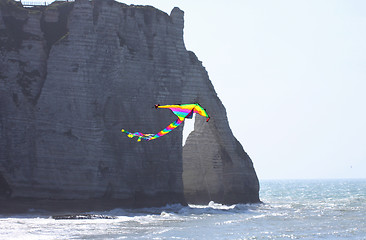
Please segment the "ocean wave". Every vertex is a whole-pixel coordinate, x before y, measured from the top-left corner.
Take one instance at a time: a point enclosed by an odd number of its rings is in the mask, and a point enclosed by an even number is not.
[[[89,212],[86,214],[95,215],[116,217],[120,220],[129,221],[140,221],[144,222],[146,220],[151,221],[149,220],[165,219],[169,218],[176,221],[179,217],[188,216],[212,215],[217,214],[229,214],[248,213],[256,211],[264,205],[262,204],[246,204],[226,205],[218,203],[211,201],[208,205],[203,205],[189,204],[188,206],[184,206],[179,204],[171,204],[161,207],[142,208],[134,209],[118,208],[108,211],[94,212]]]
[[[285,181],[280,185],[276,182],[268,182],[261,187],[263,204],[244,204],[228,205],[212,202],[206,205],[193,205],[183,206],[178,204],[168,205],[163,207],[132,209],[123,209],[119,208],[108,211],[85,213],[105,216],[115,216],[110,219],[102,219],[56,220],[51,218],[45,213],[40,214],[37,209],[30,211],[28,215],[0,218],[0,238],[9,239],[175,239],[291,239],[364,239],[366,232],[365,209],[366,181],[357,183],[351,182],[347,185],[340,181],[322,183],[305,181],[299,181],[294,184],[289,184],[284,192]],[[326,192],[327,187],[322,186],[328,186],[336,192]]]

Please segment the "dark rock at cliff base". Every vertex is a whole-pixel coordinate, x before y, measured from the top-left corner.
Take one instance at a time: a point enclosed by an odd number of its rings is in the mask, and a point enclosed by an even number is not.
[[[187,51],[183,41],[184,12],[175,7],[169,15],[150,6],[130,6],[110,0],[78,0],[74,2],[55,2],[51,5],[24,9],[20,4],[10,0],[0,0],[0,198],[5,199],[23,198],[57,200],[57,201],[98,199],[106,204],[111,201],[134,206],[155,206],[173,203],[207,203],[211,200],[227,204],[259,201],[259,184],[252,162],[230,130],[225,109],[214,90],[206,71],[194,53]],[[121,134],[120,129],[153,133],[162,129],[175,120],[175,116],[169,111],[158,111],[152,108],[153,104],[199,103],[210,113],[211,119],[207,124],[198,116],[192,133],[182,148],[182,127],[161,138],[150,142],[137,142]]]
[[[118,217],[106,215],[92,214],[70,214],[68,215],[56,215],[52,216],[53,219],[60,220],[69,220],[71,219],[76,220],[93,219],[115,219]]]

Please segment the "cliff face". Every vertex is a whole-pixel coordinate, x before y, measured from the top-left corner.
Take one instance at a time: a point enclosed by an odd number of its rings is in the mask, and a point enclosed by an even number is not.
[[[250,159],[232,134],[227,121],[225,109],[217,96],[204,68],[193,53],[186,51],[183,40],[183,12],[175,7],[169,15],[151,7],[129,6],[109,0],[90,1],[82,0],[71,3],[55,3],[47,7],[24,9],[7,0],[0,0],[0,55],[0,196],[11,198],[23,197],[45,199],[87,199],[120,200],[121,205],[130,204],[137,206],[161,205],[169,203],[203,203],[212,200],[223,203],[258,202],[258,181]],[[193,131],[182,149],[182,127],[165,136],[150,142],[137,142],[121,135],[121,128],[154,133],[176,119],[170,111],[157,111],[151,107],[155,104],[187,103],[200,102],[209,112],[211,119],[209,123],[203,123],[198,116]]]

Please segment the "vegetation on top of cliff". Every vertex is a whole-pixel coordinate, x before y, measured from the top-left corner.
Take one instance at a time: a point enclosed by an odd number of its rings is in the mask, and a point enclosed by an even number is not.
[[[144,10],[151,10],[156,11],[156,12],[166,16],[170,16],[167,13],[161,10],[149,5],[136,5],[130,4],[132,5],[126,5],[124,4],[123,8],[128,8]]]
[[[74,2],[66,2],[56,1],[46,7],[45,12],[56,10],[59,14],[58,17],[58,21],[54,22],[47,22],[45,19],[45,13],[44,13],[42,18],[41,21],[41,28],[44,33],[44,37],[46,41],[47,45],[46,51],[47,53],[48,54],[52,46],[53,45],[58,41],[65,38],[68,34],[67,21],[69,15],[74,6]]]
[[[0,9],[3,13],[14,12],[25,13],[26,11],[26,9],[24,9],[21,3],[22,2],[17,2],[13,0],[0,0]]]
[[[40,39],[37,35],[30,33],[24,32],[23,29],[24,24],[26,23],[29,16],[28,14],[40,14],[40,9],[29,9],[23,8],[21,2],[16,2],[13,0],[0,0],[0,9],[2,13],[2,17],[5,27],[5,28],[0,30],[0,49],[8,51],[16,51],[22,47],[23,40],[30,39]]]
[[[55,1],[51,3],[52,4],[47,5],[46,10],[49,9],[47,10],[52,9],[56,9],[61,6],[72,5],[73,7],[74,2],[64,1]]]
[[[23,25],[25,24],[27,16],[27,12],[22,6],[22,5],[12,0],[0,0],[0,9],[2,13],[3,23],[4,21],[5,28],[0,30],[0,48],[1,50],[5,49],[6,51],[10,51],[14,50],[15,51],[21,47],[22,40],[26,38],[26,35],[23,31]]]

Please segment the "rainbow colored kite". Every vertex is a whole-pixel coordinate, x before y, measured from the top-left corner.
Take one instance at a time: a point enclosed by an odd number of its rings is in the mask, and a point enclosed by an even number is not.
[[[138,142],[142,140],[143,139],[147,141],[153,140],[157,138],[167,134],[180,125],[187,118],[191,119],[193,117],[193,113],[197,113],[204,117],[206,117],[208,122],[210,118],[205,109],[197,103],[193,104],[189,104],[173,105],[165,105],[161,106],[159,105],[155,105],[155,108],[166,108],[171,109],[173,113],[177,116],[178,116],[178,119],[166,127],[166,128],[155,134],[146,134],[139,132],[129,132],[123,129],[120,131],[126,133],[129,138],[138,137]]]

